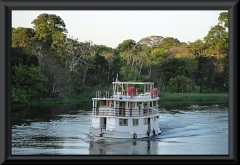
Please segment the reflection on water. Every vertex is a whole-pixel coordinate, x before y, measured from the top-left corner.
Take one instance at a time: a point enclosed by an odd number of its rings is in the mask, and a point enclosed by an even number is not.
[[[170,107],[166,105],[160,107],[160,119],[159,126],[162,132],[160,135],[154,137],[135,140],[131,139],[112,139],[105,141],[93,141],[89,135],[89,129],[91,122],[91,104],[65,106],[41,107],[28,107],[20,109],[14,109],[12,113],[12,154],[15,155],[116,155],[177,155],[181,154],[194,155],[198,154],[205,155],[213,154],[216,155],[228,154],[228,114],[227,103],[223,104],[220,109],[205,109],[197,110],[190,107],[195,103],[182,104],[180,103],[173,104],[172,101]],[[211,105],[204,104],[207,106]]]
[[[143,155],[157,154],[158,152],[158,143],[150,140],[151,139],[143,140],[134,140],[130,139],[132,140],[118,140],[115,142],[109,142],[105,143],[101,142],[90,142],[90,145],[89,150],[90,150],[89,154],[92,155],[140,155],[144,154]]]

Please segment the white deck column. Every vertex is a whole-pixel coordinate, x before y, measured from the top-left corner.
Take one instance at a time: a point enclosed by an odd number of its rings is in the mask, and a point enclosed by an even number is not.
[[[95,101],[94,99],[93,103],[93,107],[95,111],[96,110]]]

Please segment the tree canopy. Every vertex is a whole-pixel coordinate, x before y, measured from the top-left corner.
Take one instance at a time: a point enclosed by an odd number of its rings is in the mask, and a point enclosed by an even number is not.
[[[78,38],[67,36],[67,30],[64,21],[58,15],[42,13],[32,21],[34,28],[26,28],[22,27],[12,28],[12,46],[11,50],[12,64],[12,101],[17,103],[23,102],[42,97],[68,97],[85,92],[89,93],[97,89],[109,89],[112,81],[114,81],[118,74],[121,81],[152,81],[161,92],[192,92],[199,88],[199,92],[209,92],[213,91],[224,92],[228,92],[228,12],[222,12],[219,16],[217,25],[212,26],[206,35],[201,39],[192,42],[184,43],[173,37],[163,37],[159,35],[153,35],[142,38],[137,42],[132,39],[127,39],[118,45],[116,49],[111,48],[104,45],[96,45],[90,41],[80,42]]]

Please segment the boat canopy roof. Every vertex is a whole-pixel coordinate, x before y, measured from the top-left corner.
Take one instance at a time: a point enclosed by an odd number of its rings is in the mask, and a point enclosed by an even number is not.
[[[154,83],[152,82],[112,82],[112,84],[145,84],[154,85]]]

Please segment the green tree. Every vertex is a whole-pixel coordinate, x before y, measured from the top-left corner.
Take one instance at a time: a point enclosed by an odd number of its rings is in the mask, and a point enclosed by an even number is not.
[[[23,47],[28,53],[32,53],[33,41],[35,34],[34,30],[30,28],[27,28],[19,27],[17,28],[12,30],[12,47]]]
[[[186,60],[179,58],[170,58],[166,60],[162,63],[162,64],[158,66],[158,71],[159,73],[163,73],[166,78],[166,82],[168,82],[169,79],[173,77],[180,76],[178,75],[188,76],[189,70],[191,70],[192,69],[185,66],[187,66],[186,64]]]
[[[83,85],[82,79],[82,75],[83,73],[76,70],[72,70],[71,72],[70,70],[70,78],[69,85],[71,85],[73,90],[74,95],[75,94],[79,94],[85,91],[89,91],[90,89],[90,87],[84,84]]]
[[[163,47],[159,47],[154,49],[153,49],[150,54],[150,58],[149,58],[151,62],[152,65],[156,65],[163,61],[164,60],[168,57],[168,53],[169,49],[161,48]]]
[[[18,103],[26,103],[26,102],[31,100],[32,99],[38,98],[44,95],[47,91],[46,84],[47,86],[47,79],[42,73],[40,69],[40,68],[32,66],[29,66],[31,67],[24,65],[21,64],[17,65],[12,68],[13,72],[12,79],[12,101]]]
[[[91,86],[102,86],[107,87],[108,85],[108,78],[107,80],[108,72],[108,63],[106,59],[98,54],[96,54],[93,65],[93,67],[88,70],[88,84]]]
[[[144,44],[135,44],[137,43],[133,40],[126,40],[122,43],[118,45],[117,50],[118,51],[121,58],[122,64],[124,66],[131,69],[131,73],[135,73],[136,70],[138,72],[135,81],[141,81],[145,79],[146,80],[148,76],[146,71],[145,75],[144,73],[143,75],[142,70],[145,68],[143,67],[148,67],[148,65],[149,64],[145,63],[146,60],[148,55],[150,54],[150,48]],[[122,75],[124,74],[119,74]],[[122,69],[124,69],[123,67]]]
[[[111,85],[112,80],[113,82],[114,77],[118,72],[119,74],[119,71],[121,67],[119,54],[117,54],[115,50],[109,47],[102,45],[95,45],[96,49],[96,50],[100,56],[102,56],[106,59],[108,67],[107,72],[107,82],[109,85],[107,86]]]
[[[15,47],[11,49],[12,63],[12,80],[11,84],[12,84],[11,88],[12,102],[15,103],[25,103],[33,99],[37,98],[42,97],[46,94],[47,90],[47,79],[42,73],[39,67],[38,66],[38,59],[36,55],[30,54],[25,51],[22,47]]]
[[[65,28],[66,26],[64,22],[61,18],[62,17],[57,16],[54,14],[50,14],[42,13],[44,14],[40,14],[37,18],[32,21],[32,24],[34,24],[34,29],[36,33],[36,38],[37,36],[38,40],[43,41],[47,44],[51,46],[53,46],[54,42],[57,42],[58,40],[63,38],[61,36],[65,36],[64,33],[67,33],[67,29]],[[63,35],[60,34],[61,32]],[[57,35],[61,35],[59,36]]]
[[[66,63],[66,64],[70,70],[75,70],[77,65],[79,65],[82,63],[86,65],[88,65],[88,58],[90,55],[90,44],[92,43],[87,42],[83,43],[78,41],[78,39],[71,39],[67,38],[66,40],[66,44],[63,51],[63,58],[62,62]]]
[[[219,20],[219,24],[227,28],[228,28],[228,12],[224,12],[220,13],[218,20]]]
[[[181,75],[182,76],[173,77],[175,78],[170,78],[168,82],[167,89],[170,92],[179,92],[183,93],[190,92],[194,91],[194,82],[190,79],[186,77]]]
[[[137,69],[130,66],[122,66],[120,70],[120,74],[122,78],[121,81],[136,81],[138,76],[138,71]]]
[[[178,46],[180,43],[180,41],[176,38],[171,37],[167,37],[165,38],[160,42],[159,47],[161,47],[167,49],[167,50],[174,46]]]
[[[136,41],[135,41],[131,39],[127,39],[129,40],[125,40],[121,43],[120,43],[116,49],[118,50],[116,51],[122,52],[126,51],[130,51],[132,48],[136,46]]]
[[[153,48],[158,47],[161,42],[164,38],[165,37],[159,36],[148,36],[150,37],[145,37],[141,39],[137,42],[137,44],[144,45],[149,46],[147,47]]]
[[[189,50],[188,45],[184,43],[180,43],[182,44],[178,46],[174,46],[169,49],[169,58],[176,58],[182,61],[184,61],[185,65],[186,66],[183,66],[186,71],[185,72],[187,77],[193,77],[193,75],[192,75],[194,71],[195,71],[197,67],[197,63],[196,58]]]
[[[202,40],[196,40],[195,42],[191,43],[190,44],[189,49],[192,54],[195,55],[196,59],[198,63],[198,67],[196,71],[195,72],[195,78],[197,79],[196,84],[200,86],[200,88],[199,92],[202,93],[203,91],[203,82],[204,78],[208,72],[207,71],[207,65],[209,61],[207,57],[203,56],[203,52],[206,46]]]
[[[43,58],[52,54],[57,50],[63,46],[65,42],[67,30],[66,30],[64,21],[58,16],[57,16],[53,14],[49,14],[43,13],[44,14],[40,14],[37,18],[32,21],[32,24],[34,24],[34,30],[35,34],[34,39],[33,54],[35,54],[39,57],[40,66],[42,66],[42,64]]]
[[[124,65],[128,65],[134,67],[134,54],[135,56],[133,49],[135,48],[136,44],[137,43],[133,40],[129,39],[130,40],[124,40],[123,43],[119,44],[117,48],[116,49],[119,54],[121,58],[121,60]]]
[[[170,55],[170,51],[169,53],[170,48],[176,46],[180,45],[180,41],[178,39],[170,37],[169,37],[162,39],[162,40],[158,46],[159,47],[155,48],[151,51],[150,58],[152,64],[155,65],[159,64],[161,62],[165,59]]]
[[[203,52],[203,56],[207,57],[212,66],[214,66],[210,73],[212,73],[207,75],[208,85],[209,86],[211,90],[218,89],[225,89],[221,87],[226,86],[225,90],[228,90],[227,86],[228,82],[228,33],[225,27],[224,27],[219,24],[211,28],[208,33],[206,37],[204,37],[205,45],[206,43],[206,48]],[[216,78],[219,77],[218,75],[224,76],[226,78],[222,79]],[[225,18],[224,20],[225,24],[227,22]],[[218,81],[221,80],[221,83]]]
[[[150,76],[148,70],[149,72],[149,64],[147,60],[149,59],[147,58],[149,55],[151,51],[151,47],[150,49],[148,46],[140,44],[139,44],[137,45],[136,45],[135,49],[134,53],[135,51],[135,67],[138,71],[138,74],[137,81],[144,81],[148,80]]]
[[[228,33],[227,29],[228,25],[228,13],[226,12],[220,13],[218,20],[219,20],[218,25],[213,26],[209,31],[206,37],[204,37],[204,40],[197,40],[194,42],[189,44],[189,49],[191,53],[195,56],[198,63],[198,68],[195,73],[197,81],[195,81],[200,87],[200,92],[202,93],[204,89],[208,88],[212,90],[216,89],[220,91],[228,91]]]
[[[39,66],[38,59],[36,55],[27,53],[23,47],[13,47],[11,50],[12,66],[15,66],[21,64],[28,66],[32,66],[32,65],[36,67],[38,67]]]
[[[205,56],[216,56],[214,57],[219,58],[226,57],[228,54],[228,33],[225,28],[219,25],[215,25],[217,26],[212,27],[208,33],[206,37],[204,37],[204,40],[207,47],[204,51],[203,54]]]
[[[48,63],[47,65],[46,63],[43,71],[44,75],[48,78],[48,95],[52,97],[56,97],[63,98],[70,97],[73,92],[73,88],[71,81],[71,75],[69,69],[64,68],[57,64],[53,63]]]

